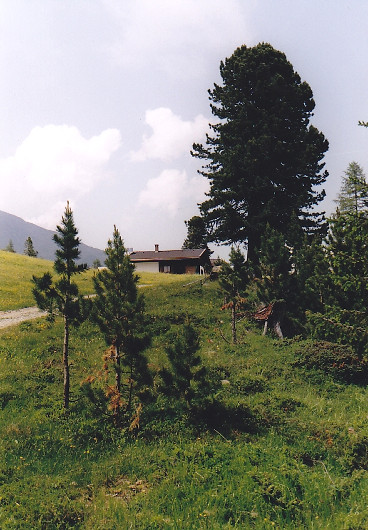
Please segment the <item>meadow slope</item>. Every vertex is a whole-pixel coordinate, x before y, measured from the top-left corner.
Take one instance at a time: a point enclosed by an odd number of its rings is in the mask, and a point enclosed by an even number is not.
[[[53,272],[53,262],[46,260],[0,250],[0,311],[5,311],[34,306],[35,302],[31,291],[32,287],[31,280],[33,275],[40,276],[47,272]],[[92,282],[93,268],[85,274],[77,276],[76,280],[82,294],[89,294],[92,290]]]
[[[82,391],[81,382],[101,371],[101,358],[106,346],[93,324],[88,321],[71,334],[72,407],[68,418],[62,413],[62,321],[52,326],[41,319],[0,331],[0,528],[165,529],[283,528],[354,529],[368,527],[368,403],[365,383],[346,382],[346,373],[312,367],[304,362],[306,352],[320,355],[322,346],[334,354],[334,347],[298,339],[281,341],[261,335],[261,330],[245,319],[239,324],[240,344],[231,345],[229,315],[221,310],[222,295],[216,282],[201,283],[194,277],[142,274],[141,283],[153,338],[147,353],[155,384],[144,404],[136,430],[116,429],[110,419],[90,402]],[[208,396],[190,410],[186,404],[160,393],[159,370],[168,363],[164,348],[172,341],[172,333],[189,320],[200,333],[200,353],[210,381]],[[20,303],[11,296],[2,295],[2,308],[9,309]],[[28,295],[19,288],[19,300],[26,300]],[[6,293],[15,289],[10,280]]]

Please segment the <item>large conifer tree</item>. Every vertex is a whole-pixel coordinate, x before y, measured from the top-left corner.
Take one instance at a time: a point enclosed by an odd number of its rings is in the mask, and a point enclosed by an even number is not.
[[[318,213],[311,213],[311,208],[324,198],[324,190],[314,189],[325,181],[328,172],[323,172],[322,158],[328,147],[328,143],[322,133],[309,123],[315,105],[311,88],[301,80],[284,54],[274,49],[271,45],[263,43],[251,48],[242,46],[220,65],[221,85],[215,84],[209,95],[215,122],[211,127],[213,134],[207,137],[206,145],[194,144],[192,155],[207,162],[200,173],[211,181],[207,199],[199,206],[210,234],[210,240],[222,243],[246,243],[248,247],[248,259],[256,261],[261,236],[267,222],[284,235],[294,214],[305,230],[314,231],[322,219]]]

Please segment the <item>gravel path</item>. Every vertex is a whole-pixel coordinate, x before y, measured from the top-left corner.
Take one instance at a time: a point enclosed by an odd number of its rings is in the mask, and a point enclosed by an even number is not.
[[[29,308],[24,308],[16,310],[8,311],[0,311],[0,328],[3,328],[21,323],[21,322],[37,318],[38,318],[47,314],[36,307],[27,307]]]
[[[0,329],[19,324],[24,321],[35,319],[46,315],[47,313],[42,311],[36,307],[29,307],[16,310],[0,311]],[[88,298],[92,298],[97,295],[93,294],[91,295],[87,295]],[[149,285],[140,285],[137,287],[146,287]]]

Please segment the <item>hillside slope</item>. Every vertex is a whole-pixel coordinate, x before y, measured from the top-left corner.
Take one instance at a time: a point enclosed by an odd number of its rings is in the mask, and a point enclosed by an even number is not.
[[[28,322],[0,332],[0,528],[153,529],[219,529],[242,528],[295,530],[300,528],[346,530],[368,528],[368,404],[366,384],[347,383],[355,365],[350,365],[347,373],[342,362],[312,367],[309,359],[328,359],[338,354],[337,346],[297,339],[282,341],[260,335],[263,331],[244,319],[239,324],[239,345],[230,344],[231,329],[229,313],[221,311],[222,295],[216,283],[193,283],[183,276],[157,275],[151,284],[150,276],[142,274],[141,283],[153,339],[147,354],[155,383],[133,415],[135,431],[116,429],[102,401],[89,400],[81,385],[88,378],[97,384],[106,345],[99,331],[89,321],[71,333],[71,387],[73,399],[70,413],[66,418],[61,410],[63,322],[59,318],[51,328],[43,321]],[[200,353],[208,374],[208,386],[193,387],[200,391],[195,407],[190,409],[181,399],[160,391],[160,369],[169,366],[165,348],[188,319],[200,333]],[[100,380],[103,389],[105,373]]]
[[[31,280],[33,275],[38,276],[42,276],[45,272],[49,272],[53,273],[53,262],[43,259],[30,257],[0,250],[0,311],[7,311],[36,305],[32,292],[32,287]],[[81,294],[89,294],[93,292],[92,281],[94,270],[91,269],[82,274],[77,276],[75,280],[80,290]]]
[[[11,239],[17,253],[23,254],[25,241],[28,237],[32,238],[33,244],[36,251],[38,251],[38,257],[49,260],[53,260],[55,256],[55,252],[56,246],[52,239],[54,232],[25,221],[19,217],[0,210],[0,249],[4,249]],[[102,250],[81,243],[80,247],[81,253],[81,261],[92,267],[94,259],[98,259],[104,263],[105,255]]]

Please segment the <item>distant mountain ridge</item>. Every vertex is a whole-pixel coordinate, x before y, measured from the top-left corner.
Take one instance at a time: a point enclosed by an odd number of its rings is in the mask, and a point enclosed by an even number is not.
[[[55,251],[57,247],[55,243],[52,239],[54,232],[25,221],[15,215],[0,211],[0,249],[4,249],[8,244],[10,239],[12,240],[14,248],[17,253],[23,254],[25,242],[28,237],[31,237],[35,250],[38,251],[38,257],[50,260],[54,260],[55,256]],[[106,257],[104,251],[81,243],[80,248],[81,253],[80,262],[85,263],[91,267],[97,258],[102,264]]]

